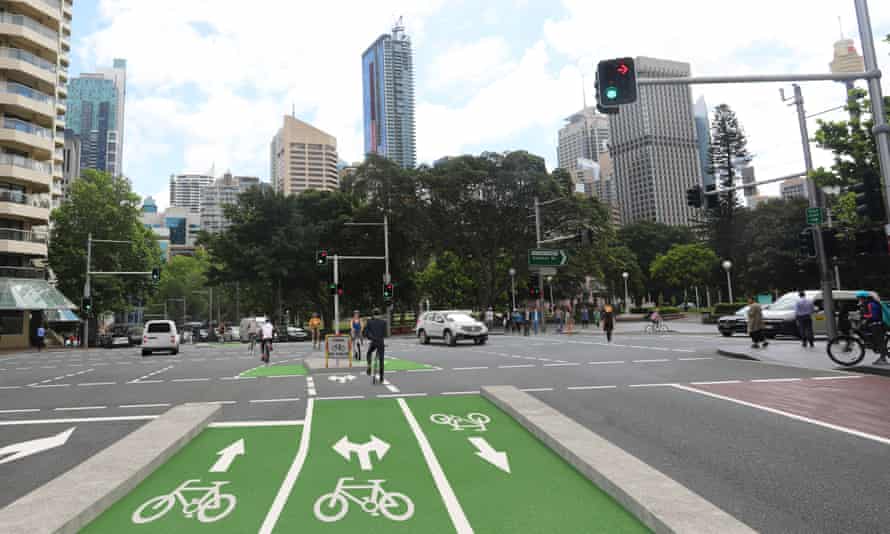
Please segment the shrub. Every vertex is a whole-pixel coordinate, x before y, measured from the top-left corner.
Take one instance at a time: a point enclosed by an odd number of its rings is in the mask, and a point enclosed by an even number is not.
[[[740,308],[747,305],[747,302],[737,302],[735,303],[719,303],[714,306],[713,311],[714,315],[722,316],[725,315],[732,315]]]

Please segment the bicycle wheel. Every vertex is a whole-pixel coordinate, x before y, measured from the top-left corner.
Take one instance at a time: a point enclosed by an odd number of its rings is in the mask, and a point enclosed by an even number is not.
[[[334,493],[331,493],[320,496],[314,503],[314,513],[317,519],[321,521],[330,523],[335,522],[343,518],[348,511],[348,501],[344,496]]]
[[[430,416],[430,421],[435,424],[444,425],[450,425],[452,419],[450,415],[437,413]]]
[[[148,500],[133,512],[131,519],[134,524],[143,524],[151,522],[165,515],[171,509],[175,502],[175,497],[172,495],[160,495]],[[143,514],[148,511],[148,515]]]
[[[203,523],[211,523],[223,519],[232,512],[235,508],[237,501],[235,496],[230,494],[220,494],[219,505],[214,507],[209,506],[210,501],[204,503],[198,508],[197,515],[198,520]]]
[[[481,413],[469,413],[466,417],[467,420],[475,424],[487,424],[491,421],[490,417],[485,414]]]
[[[411,518],[414,512],[414,504],[408,496],[397,492],[390,492],[385,494],[379,503],[379,510],[381,514],[391,520],[398,521],[404,521]]]
[[[827,346],[827,352],[831,360],[840,365],[845,366],[852,366],[858,364],[865,357],[865,349],[861,340],[855,337],[847,335],[841,335],[832,339]]]

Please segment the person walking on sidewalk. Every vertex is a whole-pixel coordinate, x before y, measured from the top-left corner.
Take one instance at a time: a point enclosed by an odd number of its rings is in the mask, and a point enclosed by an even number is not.
[[[601,312],[598,306],[595,306],[593,312],[593,321],[596,329],[600,327],[601,316]]]
[[[322,322],[317,312],[313,313],[312,317],[309,322],[309,326],[311,333],[313,344],[313,349],[321,349],[321,338],[320,331]]]
[[[795,312],[797,324],[803,348],[808,344],[812,348],[814,345],[813,323],[812,316],[815,311],[815,306],[812,300],[806,297],[805,291],[800,291],[799,294],[800,299],[795,303]]]
[[[36,341],[38,352],[41,352],[44,345],[46,332],[44,327],[41,323],[37,328],[36,335]]]
[[[764,335],[764,324],[762,307],[753,297],[749,297],[748,301],[749,305],[747,313],[747,327],[748,333],[752,340],[752,348],[761,348],[761,342],[764,349],[769,344]]]
[[[610,304],[605,305],[602,317],[603,330],[606,332],[607,342],[611,343],[612,339],[612,335],[614,328],[614,310]]]
[[[887,346],[885,339],[885,326],[883,320],[883,312],[881,303],[876,300],[869,292],[861,291],[856,294],[862,308],[863,330],[870,333],[872,349],[880,355],[873,363],[873,365],[887,365],[890,361],[888,361]]]
[[[495,316],[493,308],[490,305],[485,313],[485,324],[489,331],[493,329],[494,324]]]
[[[587,306],[583,306],[581,310],[581,318],[582,328],[586,330],[588,328],[589,324],[590,315]]]
[[[370,376],[372,372],[372,353],[376,351],[376,357],[378,358],[379,378],[380,383],[383,383],[384,377],[384,365],[386,322],[379,317],[381,313],[379,309],[375,308],[372,313],[372,317],[366,321],[363,333],[364,337],[370,341],[367,353],[367,374]]]

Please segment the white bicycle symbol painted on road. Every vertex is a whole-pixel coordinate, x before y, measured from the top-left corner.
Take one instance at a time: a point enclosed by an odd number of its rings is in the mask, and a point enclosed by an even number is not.
[[[450,425],[454,431],[460,431],[468,429],[483,432],[487,430],[487,425],[491,420],[489,416],[481,413],[469,413],[464,417],[453,415],[435,413],[430,416],[431,422],[441,425]]]
[[[314,514],[321,521],[329,523],[339,521],[349,512],[349,500],[359,505],[363,511],[373,516],[381,515],[393,521],[404,521],[410,519],[414,512],[414,504],[409,497],[401,493],[384,491],[382,485],[386,480],[368,480],[366,484],[346,484],[355,478],[345,477],[339,479],[333,492],[319,496],[314,505]],[[363,491],[370,490],[370,495],[362,498],[356,496],[351,491]]]
[[[178,501],[186,518],[196,517],[201,523],[210,523],[223,519],[234,510],[237,500],[234,495],[221,493],[220,488],[230,482],[224,481],[210,482],[210,487],[195,485],[200,484],[201,480],[187,480],[171,493],[166,495],[161,495],[151,498],[132,513],[132,522],[136,524],[145,524],[156,520],[167,514]],[[195,499],[187,499],[184,493],[197,493],[198,491],[203,495]]]

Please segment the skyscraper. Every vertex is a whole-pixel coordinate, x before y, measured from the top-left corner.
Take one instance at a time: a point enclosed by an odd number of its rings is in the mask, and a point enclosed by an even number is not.
[[[663,86],[639,85],[637,103],[623,106],[620,113],[610,118],[611,147],[610,151],[615,167],[615,176],[623,224],[629,224],[643,219],[673,225],[689,225],[694,211],[686,204],[686,189],[702,183],[700,163],[690,87],[677,85]],[[635,59],[638,78],[669,77],[684,77],[690,75],[690,64],[644,57]]]
[[[699,97],[695,104],[694,113],[695,126],[697,139],[698,152],[702,174],[703,186],[715,185],[715,178],[713,174],[707,172],[710,165],[710,141],[711,143],[709,110],[705,101],[704,97]]]
[[[170,206],[185,209],[194,214],[200,214],[201,208],[201,196],[203,188],[213,183],[214,179],[213,175],[195,174],[181,174],[179,175],[171,175],[169,188],[170,200]]]
[[[608,117],[597,113],[594,107],[587,107],[567,118],[567,124],[558,131],[558,163],[560,168],[572,172],[579,168],[579,159],[589,160],[598,162],[600,155],[608,152],[608,146],[610,137]]]
[[[120,176],[122,172],[123,131],[126,88],[126,60],[115,59],[113,68],[101,70],[97,73],[85,73],[71,81],[68,127],[81,137],[82,147],[82,167],[104,171],[115,176]]]
[[[260,183],[258,177],[234,176],[229,172],[203,188],[201,194],[201,229],[211,233],[218,233],[230,227],[230,222],[225,216],[225,205],[237,205],[239,201],[239,195],[252,187],[257,187]]]
[[[364,126],[364,146],[366,154],[377,154],[392,160],[404,168],[416,167],[416,149],[413,57],[410,38],[406,34],[400,19],[390,33],[381,36],[362,54]]]
[[[283,126],[273,138],[270,147],[270,173],[273,189],[287,195],[296,194],[309,189],[322,190],[339,190],[338,158],[336,138],[319,129],[292,116],[285,116]]]

